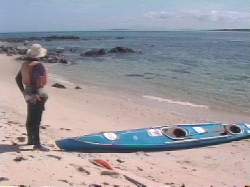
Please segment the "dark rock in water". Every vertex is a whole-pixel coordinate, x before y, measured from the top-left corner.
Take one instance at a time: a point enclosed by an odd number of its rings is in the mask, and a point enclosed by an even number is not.
[[[26,59],[26,57],[24,56],[20,56],[16,58],[16,60],[21,61],[25,61]]]
[[[17,51],[14,47],[10,46],[1,46],[0,48],[0,52],[6,54],[10,56],[11,55],[16,55],[17,53]]]
[[[69,64],[69,62],[64,58],[60,59],[59,59],[58,63],[67,64]]]
[[[92,57],[96,57],[105,55],[106,53],[105,49],[91,49],[93,50],[86,51],[86,52],[81,54],[81,56]]]
[[[137,52],[132,49],[124,47],[116,47],[109,50],[106,50],[102,48],[98,49],[92,49],[81,54],[81,56],[88,57],[97,57],[105,55],[108,53],[124,54],[125,53],[133,53]]]
[[[170,78],[177,80],[175,79],[179,79],[175,76],[174,76]]]
[[[77,86],[76,85],[75,89],[83,89],[81,87]]]
[[[78,40],[81,38],[77,36],[59,36],[53,35],[55,36],[42,37],[42,39],[44,39],[46,41],[61,40]]]
[[[55,50],[56,53],[63,53],[65,49],[60,47],[57,47]]]
[[[172,71],[172,72],[184,74],[190,74],[191,72],[185,69],[174,69],[170,71]]]
[[[124,76],[131,77],[144,77],[144,75],[142,74],[127,74]]]
[[[138,54],[142,54],[143,53],[142,50],[138,50],[137,52]]]
[[[73,53],[74,53],[78,51],[78,48],[77,47],[73,47],[68,50]]]
[[[18,56],[17,60],[25,61],[26,60],[31,60],[26,55],[28,48],[21,46],[22,47],[5,46],[1,46],[0,49],[0,53],[4,53],[8,55],[23,55],[19,57]],[[39,61],[43,61],[45,63],[56,63],[69,64],[69,62],[63,55],[59,54],[62,53],[64,49],[62,48],[58,48],[53,52],[53,51],[48,53],[47,56],[40,59],[39,60]]]
[[[53,87],[62,89],[66,89],[67,88],[63,85],[59,83],[56,83],[51,86]]]
[[[27,52],[28,48],[24,47],[17,47],[16,50],[17,48],[17,53],[20,55],[25,55]]]
[[[28,49],[26,47],[18,46],[6,46],[2,45],[1,47],[0,45],[0,53],[3,54],[7,54],[8,56],[17,55],[22,55],[26,54],[26,53]]]
[[[31,37],[25,38],[27,37],[21,38],[10,38],[0,40],[3,41],[13,43],[20,43],[32,41],[46,41],[63,40],[80,40],[80,37],[76,36],[60,36],[54,35],[54,36],[38,37]]]
[[[59,63],[66,64],[70,63],[68,61],[64,56],[57,54],[49,53],[51,54],[49,54],[45,57],[40,60],[43,61],[45,63]]]
[[[151,45],[150,46],[150,47],[154,47],[156,45],[153,44]]]
[[[43,58],[44,63],[58,63],[59,57],[55,56],[49,56],[45,58]]]
[[[116,37],[116,39],[124,39],[124,37]]]
[[[27,46],[29,43],[29,41],[25,40],[23,43],[24,46]]]
[[[134,53],[136,52],[132,49],[124,47],[116,47],[111,49],[110,49],[108,53]]]

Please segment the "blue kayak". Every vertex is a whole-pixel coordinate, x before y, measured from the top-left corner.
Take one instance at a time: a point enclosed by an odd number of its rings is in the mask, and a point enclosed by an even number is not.
[[[229,124],[210,123],[206,124],[191,124],[163,126],[157,127],[139,129],[101,133],[82,136],[80,137],[68,138],[56,141],[58,147],[66,151],[89,152],[123,152],[146,151],[161,151],[168,150],[187,149],[197,147],[220,144],[243,139],[250,138],[250,124],[243,123],[239,124]]]

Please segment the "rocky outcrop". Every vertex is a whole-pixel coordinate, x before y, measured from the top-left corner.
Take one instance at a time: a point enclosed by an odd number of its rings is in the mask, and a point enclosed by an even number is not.
[[[4,46],[0,46],[0,54],[5,54],[9,56],[16,55],[22,55],[18,57],[17,56],[17,60],[22,60],[20,61],[29,60],[29,57],[25,56],[27,52],[28,48],[25,46],[14,46],[8,45]],[[57,63],[66,64],[70,64],[70,63],[62,54],[64,50],[64,48],[56,48],[55,50],[49,53],[48,54],[46,57],[40,59],[40,61],[42,61],[45,63]]]
[[[136,53],[141,53],[138,51],[134,51],[133,49],[124,47],[118,47],[120,46],[109,49],[99,48],[89,50],[80,54],[80,56],[85,57],[100,57],[105,55],[114,54]],[[64,49],[66,48],[56,47],[58,48],[50,49],[49,52],[46,57],[40,59],[40,61],[41,61],[45,63],[56,63],[67,64],[71,64],[65,56],[63,55],[65,51],[76,52],[80,49],[78,48],[74,48]],[[28,49],[26,45],[17,46],[10,44],[6,45],[4,45],[0,46],[0,53],[10,55],[8,56],[15,55],[22,55],[16,59],[18,60],[29,60],[27,59],[29,58],[24,55],[26,54]]]
[[[76,36],[58,36],[54,35],[54,36],[43,37],[42,39],[46,41],[61,40],[80,40],[80,37]]]
[[[26,47],[22,47],[8,46],[0,46],[0,53],[2,54],[6,54],[10,56],[13,55],[22,55],[26,54],[28,49]]]
[[[106,50],[102,48],[100,49],[92,49],[81,54],[81,56],[90,57],[95,57],[102,56],[106,54]]]
[[[38,37],[29,37],[25,38],[27,37],[21,38],[12,38],[2,39],[1,41],[9,42],[14,43],[23,43],[27,42],[26,43],[30,41],[46,41],[63,40],[80,40],[81,38],[77,36],[66,36],[54,35],[54,36]]]
[[[19,46],[21,47],[16,47],[16,50],[19,55],[25,55],[27,52],[28,48],[26,47]]]
[[[41,61],[44,63],[57,63],[66,64],[70,64],[72,63],[68,61],[63,55],[54,53],[52,54],[48,54],[47,56],[40,59],[38,60]],[[23,61],[30,60],[30,58],[26,56],[25,57],[26,52],[24,53],[25,52],[20,53],[22,52],[17,53],[22,56],[17,57],[16,60]],[[16,53],[11,53],[12,55],[16,55]]]
[[[40,60],[43,61],[45,63],[58,63],[65,64],[69,64],[69,62],[64,56],[59,54],[50,53],[45,57]]]
[[[79,51],[79,48],[77,47],[71,47],[69,50],[70,52],[75,53]]]
[[[118,47],[120,46],[113,48],[108,51],[108,53],[135,53],[135,51],[133,49],[124,47]]]
[[[123,47],[118,47],[120,46],[109,49],[102,49],[104,48],[96,49],[92,49],[82,53],[81,56],[86,57],[96,57],[103,56],[107,54],[118,54],[131,53],[135,53],[136,51],[132,50],[134,49]]]
[[[57,53],[62,53],[66,50],[64,48],[58,47],[53,50]]]

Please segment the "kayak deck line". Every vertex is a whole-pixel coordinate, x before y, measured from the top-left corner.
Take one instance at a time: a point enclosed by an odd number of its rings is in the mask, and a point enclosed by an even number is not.
[[[189,142],[193,142],[201,140],[209,140],[213,139],[220,138],[232,137],[232,135],[227,135],[223,136],[218,136],[205,138],[195,139],[188,139],[179,141],[171,142],[163,142],[166,144],[175,144]],[[102,145],[101,143],[91,142],[83,141],[86,143],[91,144]],[[104,145],[108,145],[110,146],[115,144],[106,144]],[[125,146],[131,145],[129,144],[122,144]],[[151,145],[155,145],[156,144],[151,144]],[[77,140],[80,142],[82,141]],[[148,144],[149,145],[150,147],[150,144]],[[249,136],[250,138],[250,135]]]
[[[205,124],[191,124],[166,126],[161,126],[146,128],[139,129],[109,132],[105,132],[87,135],[79,137],[72,138],[68,138],[56,141],[57,146],[62,149],[68,151],[78,151],[82,152],[90,150],[93,151],[106,151],[104,152],[115,151],[119,152],[128,151],[157,151],[183,149],[187,149],[196,147],[213,145],[230,142],[232,141],[236,141],[250,137],[250,125],[245,123],[237,124],[203,123]]]

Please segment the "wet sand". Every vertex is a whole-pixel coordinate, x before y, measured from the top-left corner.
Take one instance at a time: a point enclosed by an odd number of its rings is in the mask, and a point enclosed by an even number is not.
[[[212,186],[241,186],[250,185],[250,159],[248,155],[250,154],[249,140],[245,140],[226,144],[195,149],[166,152],[143,153],[145,152],[119,154],[115,153],[69,153],[60,151],[55,145],[54,141],[61,138],[82,135],[95,132],[145,127],[167,124],[207,122],[214,121],[228,123],[245,121],[250,123],[250,117],[239,114],[225,113],[206,108],[179,105],[175,103],[161,102],[144,98],[136,94],[132,95],[118,91],[105,90],[89,85],[77,85],[83,88],[77,91],[74,84],[65,84],[67,89],[52,88],[51,84],[59,81],[51,78],[47,90],[50,96],[43,119],[41,131],[41,139],[43,144],[50,148],[49,152],[33,151],[31,146],[25,146],[26,140],[25,120],[26,110],[26,105],[23,98],[16,85],[14,79],[21,62],[16,62],[14,57],[8,57],[0,54],[0,85],[1,89],[0,102],[0,185],[22,185],[40,186],[44,185],[57,186],[88,186],[92,184],[104,186],[136,186],[132,182],[125,178],[124,174],[148,186],[189,186],[193,187]],[[103,175],[104,168],[91,164],[91,159],[100,159],[107,160],[119,175]]]

